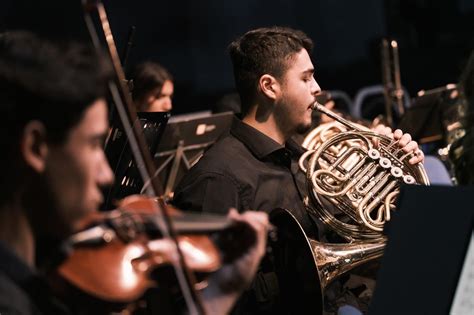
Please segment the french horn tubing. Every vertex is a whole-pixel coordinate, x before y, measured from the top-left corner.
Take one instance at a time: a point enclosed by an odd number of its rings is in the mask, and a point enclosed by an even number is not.
[[[319,141],[313,141],[308,137],[304,140],[308,150],[300,159],[300,166],[307,176],[310,194],[315,206],[314,210],[320,218],[342,236],[350,241],[359,239],[379,239],[385,222],[390,220],[390,212],[395,209],[395,203],[400,191],[400,184],[418,184],[429,185],[429,180],[422,164],[410,165],[409,160],[412,156],[412,152],[406,153],[398,145],[398,141],[386,136],[380,135],[360,125],[352,123],[329,110],[319,103],[315,102],[313,109],[329,116],[339,125],[334,133],[326,139],[320,135]],[[344,213],[351,219],[352,223],[340,222],[328,208]]]

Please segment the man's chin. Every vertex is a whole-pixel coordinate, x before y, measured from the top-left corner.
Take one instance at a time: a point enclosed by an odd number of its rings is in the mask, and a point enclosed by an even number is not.
[[[302,124],[298,125],[298,127],[296,129],[296,133],[302,135],[306,133],[310,130],[312,126],[310,122],[309,124]]]
[[[83,207],[77,211],[77,215],[71,220],[70,224],[70,228],[73,233],[84,230],[93,223],[98,221],[100,217],[98,209],[98,204],[92,203]]]

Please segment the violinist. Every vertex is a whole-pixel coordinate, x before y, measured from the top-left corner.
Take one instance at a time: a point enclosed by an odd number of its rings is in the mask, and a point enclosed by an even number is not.
[[[57,259],[51,254],[53,249],[79,228],[80,223],[85,216],[96,211],[102,201],[101,186],[112,184],[114,177],[103,152],[103,145],[108,129],[105,95],[107,81],[110,77],[110,67],[94,50],[75,44],[58,47],[27,32],[12,31],[0,35],[0,112],[2,119],[0,141],[3,153],[0,184],[0,314],[70,314],[76,311],[55,297],[42,274],[43,267],[52,265]],[[228,311],[240,293],[250,281],[264,252],[268,218],[253,212],[248,212],[242,215],[234,213],[231,217],[249,224],[256,236],[255,241],[243,256],[210,277],[208,286],[202,294],[204,307],[209,313],[222,314]],[[229,283],[239,281],[233,289],[229,289]]]

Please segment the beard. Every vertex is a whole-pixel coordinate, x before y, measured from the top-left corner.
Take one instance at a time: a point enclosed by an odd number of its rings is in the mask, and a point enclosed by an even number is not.
[[[26,210],[36,236],[39,237],[56,238],[60,239],[68,235],[70,231],[65,228],[66,226],[60,215],[59,207],[57,203],[48,181],[45,177],[39,174],[33,174],[30,179],[33,184],[28,186],[27,189],[28,198],[24,200],[24,207]]]
[[[31,185],[25,186],[25,195],[27,198],[22,199],[22,207],[24,208],[34,236],[35,246],[35,263],[38,268],[47,271],[55,269],[64,257],[61,247],[63,241],[68,234],[64,227],[64,223],[58,219],[58,209],[50,190],[47,182],[44,177],[39,174],[35,173],[29,175]]]
[[[290,106],[291,103],[286,101],[286,98],[275,104],[275,111],[274,116],[277,123],[281,130],[290,137],[299,134],[304,134],[311,129],[312,125],[312,119],[308,122],[304,121],[298,115],[302,116],[308,113],[305,111],[301,113],[295,113],[294,107]]]
[[[312,123],[306,123],[308,124],[301,123],[303,124],[299,124],[296,128],[296,133],[300,135],[304,135],[305,134],[311,129],[312,125]]]

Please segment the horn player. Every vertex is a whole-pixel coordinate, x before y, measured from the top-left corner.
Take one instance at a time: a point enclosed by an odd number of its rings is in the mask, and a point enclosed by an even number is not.
[[[294,135],[306,132],[311,125],[312,107],[321,89],[315,78],[315,67],[311,58],[313,41],[301,31],[284,27],[271,27],[251,30],[234,40],[229,46],[229,53],[233,66],[235,82],[242,104],[242,120],[234,119],[230,133],[213,145],[179,183],[174,194],[174,204],[183,209],[205,212],[220,212],[232,207],[242,211],[246,209],[257,209],[269,213],[276,208],[289,209],[309,236],[325,242],[330,236],[318,218],[307,213],[304,198],[308,195],[305,176],[298,172],[298,158],[305,151],[291,139]],[[299,313],[297,302],[287,303],[285,288],[280,284],[271,264],[275,257],[269,254],[264,259],[252,284],[239,301],[233,311],[234,314],[264,314]],[[424,156],[410,136],[399,130],[392,131],[389,127],[379,127],[376,131],[399,140],[398,144],[404,151],[417,153],[410,160],[411,164],[423,163]],[[343,294],[347,291],[342,283],[329,293],[336,298],[326,307],[334,312],[342,305],[350,304],[362,310],[366,307],[356,294]],[[312,279],[302,279],[301,286]],[[287,262],[296,257],[284,257]]]

